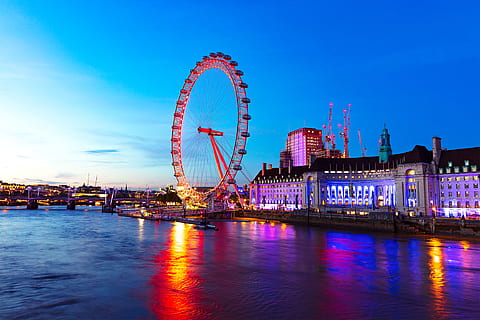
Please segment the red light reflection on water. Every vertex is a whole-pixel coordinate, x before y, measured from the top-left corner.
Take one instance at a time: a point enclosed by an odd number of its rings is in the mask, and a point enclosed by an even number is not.
[[[201,295],[200,290],[201,279],[196,275],[197,271],[198,265],[195,261],[197,257],[202,255],[203,239],[203,233],[193,229],[192,225],[180,223],[174,223],[168,240],[166,249],[162,250],[154,259],[156,271],[150,282],[152,289],[149,305],[153,313],[160,319],[189,319],[198,316],[199,308],[195,307]]]

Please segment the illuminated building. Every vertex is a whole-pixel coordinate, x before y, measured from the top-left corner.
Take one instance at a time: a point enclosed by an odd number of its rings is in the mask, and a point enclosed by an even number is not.
[[[301,128],[288,133],[288,136],[286,144],[286,153],[281,156],[281,161],[282,163],[282,158],[287,159],[290,157],[293,166],[300,166],[309,165],[310,163],[311,156],[318,156],[323,149],[322,131],[314,128]]]
[[[480,152],[480,147],[472,148],[452,150],[442,150],[438,167],[439,201],[433,205],[437,206],[436,212],[438,216],[456,216],[454,217],[465,216],[480,215],[480,190],[479,186]]]
[[[266,169],[265,165],[252,182],[250,190],[250,204],[257,209],[290,210],[311,208],[313,210],[323,212],[333,212],[353,210],[363,212],[397,212],[401,214],[421,216],[455,217],[480,215],[480,147],[454,150],[442,150],[440,138],[434,137],[432,150],[417,145],[411,151],[392,155],[389,140],[384,134],[389,132],[384,129],[382,136],[386,139],[384,145],[389,147],[375,157],[347,158],[318,158],[309,166]]]

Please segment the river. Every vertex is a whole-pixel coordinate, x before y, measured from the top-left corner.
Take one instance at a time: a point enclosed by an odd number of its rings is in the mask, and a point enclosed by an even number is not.
[[[51,208],[47,210],[0,209],[0,319],[480,319],[480,242],[431,237],[397,236],[390,234],[370,234],[258,222],[215,222],[220,231],[198,230],[191,225],[181,223],[144,221],[100,212],[98,208],[83,208],[73,211]]]

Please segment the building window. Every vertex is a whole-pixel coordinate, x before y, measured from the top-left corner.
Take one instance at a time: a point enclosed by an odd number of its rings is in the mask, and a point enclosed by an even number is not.
[[[473,184],[473,188],[478,188],[478,182],[477,184]]]
[[[452,197],[452,192],[449,192],[448,195],[448,197]]]
[[[452,167],[453,165],[452,161],[448,161],[448,167]]]
[[[443,168],[439,168],[439,172],[440,174],[443,174],[444,172]],[[443,179],[443,178],[442,179]],[[442,180],[443,181],[443,180]]]
[[[469,197],[470,196],[469,191],[465,191],[465,197]]]
[[[444,192],[441,192],[441,197],[444,197]]]
[[[452,201],[449,201],[449,203],[448,207],[451,208],[452,208]]]
[[[471,168],[472,173],[473,172],[477,172],[477,165],[472,165]]]
[[[474,208],[479,208],[479,201],[475,201],[474,206],[476,207]]]
[[[458,189],[460,189],[460,184],[456,184],[455,188]]]
[[[450,189],[452,189],[452,185],[450,184],[448,184],[447,188]]]
[[[479,192],[478,191],[474,191],[474,197],[477,198],[479,196]]]
[[[470,207],[469,201],[466,201],[465,207],[467,208],[471,208]]]

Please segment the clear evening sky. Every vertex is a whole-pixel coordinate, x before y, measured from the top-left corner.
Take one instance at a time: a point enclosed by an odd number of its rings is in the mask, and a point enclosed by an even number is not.
[[[255,175],[263,161],[278,166],[279,152],[284,148],[287,132],[304,126],[320,128],[327,120],[329,103],[334,102],[334,126],[342,121],[341,110],[351,102],[351,156],[361,155],[356,130],[361,130],[368,155],[377,155],[379,135],[385,122],[389,129],[394,153],[409,151],[417,144],[431,148],[431,136],[439,136],[447,149],[480,146],[478,137],[480,53],[480,4],[476,1],[250,1],[114,1],[40,0],[16,1],[2,0],[0,4],[0,102],[1,132],[0,180],[20,183],[83,184],[90,174],[90,184],[98,175],[98,185],[154,188],[175,183],[170,154],[170,131],[175,103],[184,80],[197,61],[210,52],[221,51],[231,55],[245,73],[244,80],[249,84],[248,95],[251,100],[251,137],[247,145],[249,152],[244,162],[250,175]]]

